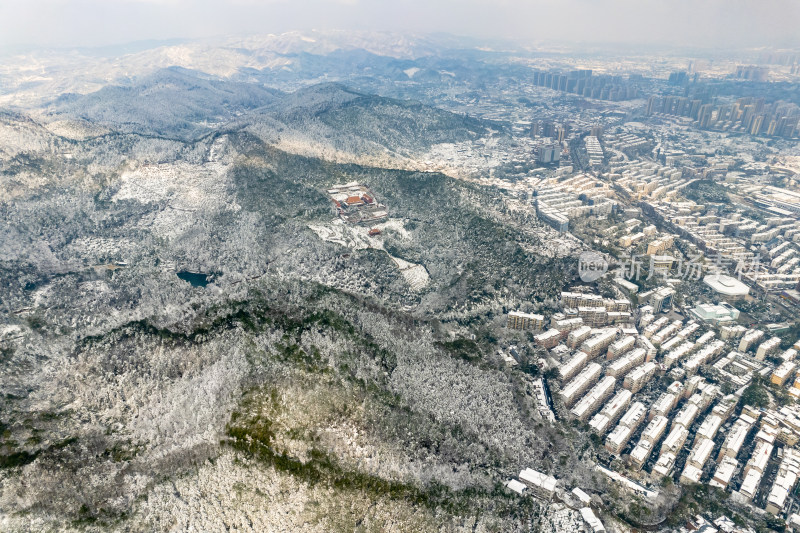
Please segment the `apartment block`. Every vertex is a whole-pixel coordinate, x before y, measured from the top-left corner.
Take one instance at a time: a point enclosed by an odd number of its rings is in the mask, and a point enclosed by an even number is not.
[[[587,352],[591,358],[597,357],[601,353],[615,340],[617,333],[617,329],[610,329],[604,331],[597,335],[586,340],[581,346],[581,350]]]
[[[633,449],[630,454],[631,465],[637,470],[641,469],[653,451],[653,443],[648,441],[640,440]]]
[[[638,348],[627,353],[623,356],[615,360],[606,367],[606,375],[610,375],[618,378],[625,375],[627,373],[633,368],[642,364],[645,360],[646,355],[644,349]]]
[[[555,347],[559,342],[561,338],[561,332],[556,329],[550,329],[545,332],[535,336],[534,339],[535,344],[546,349],[551,349]]]
[[[750,470],[754,470],[762,474],[763,474],[774,448],[773,444],[771,444],[760,439],[756,444],[755,448],[748,462],[745,467],[744,472],[745,476]]]
[[[766,356],[771,354],[776,351],[780,348],[780,338],[776,337],[773,337],[760,344],[757,349],[755,359],[760,361],[765,359]]]
[[[726,456],[719,463],[712,478],[709,482],[709,485],[717,487],[723,490],[727,488],[738,467],[738,462],[735,458]]]
[[[785,361],[772,372],[771,379],[771,383],[782,387],[796,372],[797,364],[791,361]]]
[[[688,429],[682,425],[677,425],[673,424],[672,428],[662,444],[660,452],[662,454],[667,453],[678,454],[683,447],[688,437],[689,433]]]
[[[675,466],[676,457],[675,453],[667,452],[660,455],[657,462],[653,468],[653,474],[662,477],[670,476]]]
[[[649,416],[651,420],[657,416],[665,417],[670,413],[677,403],[679,397],[675,394],[667,392],[661,394],[657,400],[652,405],[649,412]]]
[[[747,352],[750,348],[764,336],[764,332],[760,330],[748,330],[743,336],[740,342],[738,347],[738,351],[743,353]]]
[[[605,447],[611,454],[619,454],[625,447],[629,441],[634,429],[628,426],[618,425],[608,436],[606,439]]]
[[[787,500],[797,484],[798,476],[800,473],[800,451],[789,448],[784,448],[783,455],[779,468],[770,492],[767,498],[766,511],[776,516],[781,513],[786,506]]]
[[[590,426],[599,434],[605,434],[612,425],[616,424],[619,419],[631,403],[632,393],[626,389],[621,389],[606,403],[601,412],[594,416],[590,422]]]
[[[641,440],[650,442],[650,443],[654,444],[658,442],[664,434],[668,425],[669,421],[665,416],[657,416],[652,419],[645,428],[641,436]]]
[[[724,421],[719,416],[712,413],[704,419],[697,431],[697,438],[704,438],[712,441]]]
[[[515,311],[509,313],[507,326],[509,329],[526,330],[541,330],[544,326],[544,316],[537,314],[529,314]]]
[[[672,425],[673,428],[679,425],[688,429],[695,421],[700,411],[697,405],[693,403],[687,403],[676,415],[673,420]]]
[[[559,367],[558,371],[561,382],[563,383],[571,379],[586,366],[589,360],[589,356],[585,352],[579,351],[574,354],[570,359]]]
[[[644,386],[655,374],[658,367],[655,363],[651,361],[639,366],[635,368],[625,375],[623,382],[623,387],[630,390],[634,393],[639,392]]]
[[[567,339],[567,346],[573,349],[577,348],[579,346],[592,335],[592,328],[588,326],[581,326],[569,332]]]
[[[600,407],[612,393],[616,384],[616,379],[610,376],[606,376],[595,385],[575,406],[570,412],[581,421],[585,421],[600,408]]]
[[[570,407],[592,386],[597,382],[602,372],[602,367],[596,363],[589,363],[577,376],[564,387],[560,394],[565,404]]]
[[[620,418],[619,425],[630,427],[635,429],[644,421],[647,410],[644,404],[638,401],[633,403],[622,417]]]
[[[613,360],[629,351],[634,347],[636,340],[634,336],[628,335],[612,343],[609,347],[607,353],[607,360]]]

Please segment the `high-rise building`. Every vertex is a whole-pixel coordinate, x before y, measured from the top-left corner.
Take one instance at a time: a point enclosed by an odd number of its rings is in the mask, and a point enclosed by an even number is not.
[[[560,149],[557,145],[552,144],[548,145],[543,145],[539,146],[538,151],[538,155],[537,159],[540,164],[545,164],[558,163],[560,159]]]
[[[761,131],[764,119],[764,115],[758,115],[754,117],[752,124],[750,128],[750,134],[755,135],[759,134]]]

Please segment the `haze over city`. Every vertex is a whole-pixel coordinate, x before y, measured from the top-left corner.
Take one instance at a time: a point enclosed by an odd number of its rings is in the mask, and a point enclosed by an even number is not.
[[[772,46],[783,47],[797,45],[800,40],[797,23],[800,18],[800,4],[791,0],[676,0],[667,2],[655,0],[497,0],[455,0],[386,2],[378,0],[313,0],[298,2],[283,0],[32,0],[24,2],[5,2],[0,5],[0,46],[99,46],[154,39],[205,38],[236,34],[277,33],[293,30],[330,29],[412,32],[442,32],[475,37],[518,40],[525,43],[604,43],[716,48]]]

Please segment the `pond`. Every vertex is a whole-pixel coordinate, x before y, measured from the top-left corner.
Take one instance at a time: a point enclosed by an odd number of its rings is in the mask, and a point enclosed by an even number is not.
[[[190,283],[194,287],[205,287],[209,282],[209,275],[207,274],[190,272],[188,271],[181,271],[176,274],[179,278]]]

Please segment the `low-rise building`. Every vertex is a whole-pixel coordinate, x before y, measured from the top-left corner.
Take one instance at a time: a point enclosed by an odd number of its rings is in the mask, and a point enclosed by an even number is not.
[[[722,274],[711,274],[704,277],[703,282],[723,298],[730,300],[738,300],[743,298],[749,294],[749,287],[734,277]]]
[[[689,310],[691,315],[704,322],[712,324],[726,324],[734,322],[739,318],[740,314],[739,310],[726,303],[716,304],[702,303]]]
[[[533,494],[540,498],[549,500],[555,493],[557,486],[557,480],[553,477],[529,468],[520,471],[519,478],[530,490]]]
[[[600,520],[589,507],[582,507],[579,511],[583,519],[587,524],[592,533],[604,533],[606,529]]]

